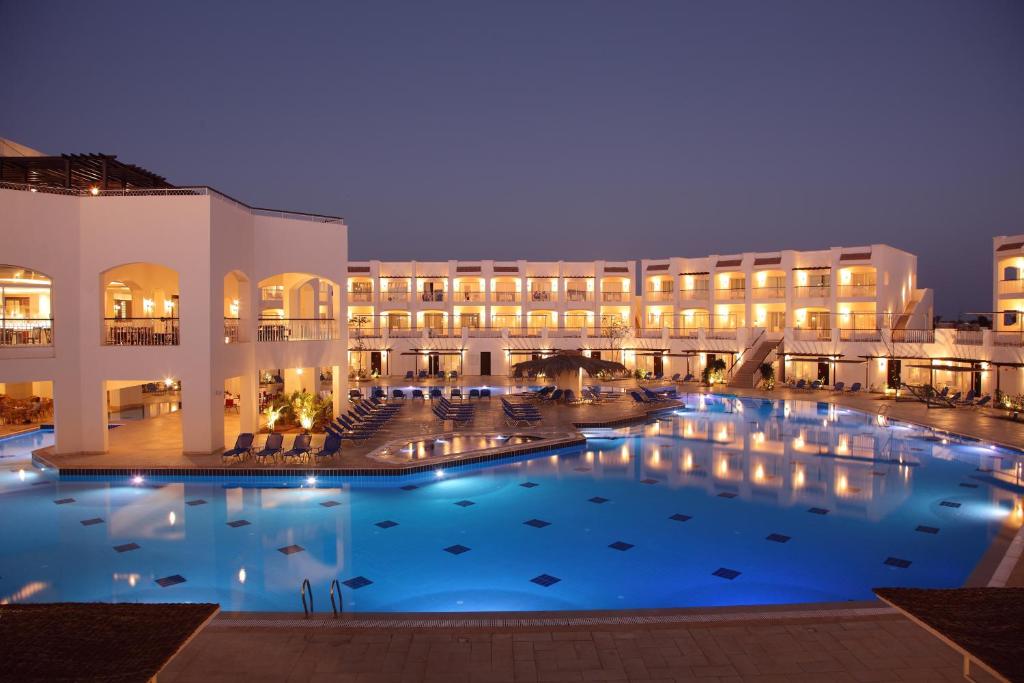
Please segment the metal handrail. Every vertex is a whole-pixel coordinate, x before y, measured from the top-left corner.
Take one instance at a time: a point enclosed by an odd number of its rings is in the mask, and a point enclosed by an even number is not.
[[[305,617],[307,617],[314,611],[313,604],[313,596],[310,583],[308,579],[304,579],[300,587],[300,593]],[[309,598],[308,607],[306,597],[308,592]]]
[[[343,612],[343,602],[341,598],[341,593],[340,584],[337,579],[333,579],[330,585],[330,589],[329,590],[332,610],[334,618],[338,617],[339,613]],[[337,588],[338,602],[336,606],[335,599],[335,588]]]

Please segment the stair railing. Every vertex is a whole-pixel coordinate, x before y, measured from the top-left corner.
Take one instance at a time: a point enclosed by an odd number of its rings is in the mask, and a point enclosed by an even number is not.
[[[766,332],[766,328],[761,328],[760,332],[749,345],[744,348],[735,358],[732,365],[727,372],[726,383],[732,382],[733,373],[737,366],[740,365],[746,353],[752,349]]]

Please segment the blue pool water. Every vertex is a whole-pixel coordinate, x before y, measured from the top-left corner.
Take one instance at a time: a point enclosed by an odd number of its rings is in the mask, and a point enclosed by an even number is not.
[[[27,453],[53,440],[46,432],[0,441],[0,601],[216,601],[225,609],[298,611],[301,579],[310,579],[319,612],[326,607],[330,580],[341,580],[346,611],[585,610],[834,601],[870,598],[872,586],[956,587],[967,579],[1002,524],[1015,522],[1021,495],[1017,453],[970,442],[948,442],[928,431],[904,425],[878,426],[875,417],[811,402],[771,401],[687,398],[688,410],[646,425],[595,433],[585,447],[491,465],[392,479],[236,479],[57,481],[32,467]]]

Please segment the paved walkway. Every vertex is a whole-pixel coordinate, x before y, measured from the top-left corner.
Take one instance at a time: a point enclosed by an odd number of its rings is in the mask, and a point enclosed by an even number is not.
[[[959,656],[944,644],[904,618],[895,616],[758,623],[744,622],[706,626],[563,628],[541,630],[444,628],[411,630],[304,629],[240,628],[217,621],[200,634],[160,676],[161,683],[239,681],[280,681],[490,683],[529,681],[645,681],[723,683],[962,681]]]

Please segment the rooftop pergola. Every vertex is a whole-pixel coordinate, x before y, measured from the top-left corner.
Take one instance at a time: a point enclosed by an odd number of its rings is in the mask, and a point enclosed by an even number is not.
[[[88,190],[94,188],[102,190],[174,188],[165,178],[137,165],[120,162],[115,155],[89,153],[85,154],[66,154],[58,156],[0,156],[0,182],[16,183],[57,188]]]

